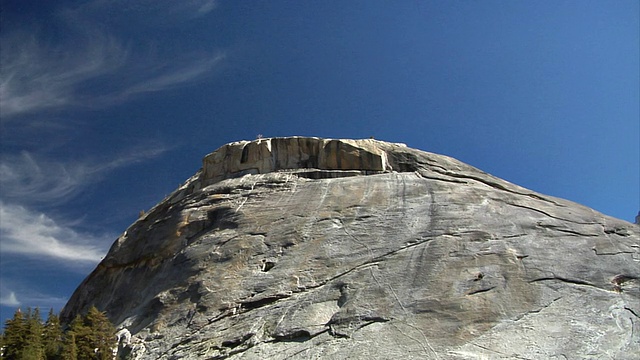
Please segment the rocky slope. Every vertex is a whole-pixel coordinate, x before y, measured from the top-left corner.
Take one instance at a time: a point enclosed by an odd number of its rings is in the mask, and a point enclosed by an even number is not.
[[[440,359],[507,358],[532,359],[637,358],[640,351],[640,226],[603,215],[583,206],[518,187],[451,158],[376,140],[332,140],[292,137],[228,143],[204,159],[203,168],[176,191],[135,222],[116,241],[106,257],[76,291],[61,314],[66,320],[94,305],[103,310],[122,331],[119,357],[142,359],[246,359],[371,358]]]

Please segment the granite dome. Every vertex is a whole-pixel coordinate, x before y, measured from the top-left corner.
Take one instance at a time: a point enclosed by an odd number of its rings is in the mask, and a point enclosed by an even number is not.
[[[640,232],[638,226],[602,214],[579,204],[530,191],[448,157],[376,140],[336,140],[295,137],[233,142],[204,157],[202,169],[128,228],[115,242],[106,257],[78,288],[61,314],[67,321],[93,304],[104,311],[125,334],[118,354],[123,358],[148,359],[265,359],[350,358],[466,359],[475,358],[633,358],[640,350]]]

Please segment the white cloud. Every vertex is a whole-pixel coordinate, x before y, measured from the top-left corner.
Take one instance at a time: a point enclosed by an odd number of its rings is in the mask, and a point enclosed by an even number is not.
[[[215,1],[213,0],[207,0],[203,1],[199,1],[197,5],[198,6],[197,13],[199,15],[204,15],[210,12],[215,9],[217,5]]]
[[[0,81],[0,115],[3,122],[14,121],[19,116],[50,110],[74,107],[103,107],[130,100],[137,95],[166,90],[196,81],[212,71],[224,57],[223,52],[181,49],[173,49],[172,54],[180,54],[169,60],[157,51],[163,47],[162,39],[145,39],[139,42],[146,47],[136,46],[136,29],[131,26],[149,17],[149,8],[145,4],[147,0],[134,2],[117,2],[93,1],[74,9],[62,9],[53,19],[64,30],[65,40],[58,39],[54,44],[42,39],[47,38],[44,30],[37,31],[34,27],[0,33],[3,50],[0,55],[2,67],[2,77]],[[162,19],[179,14],[193,14],[187,17],[201,16],[215,9],[215,2],[210,0],[194,0],[184,2],[162,1],[149,2],[156,18]],[[111,29],[99,21],[104,19],[104,13],[134,13],[119,19],[133,17],[127,24],[130,33],[117,35],[120,29]]]
[[[134,148],[131,148],[119,156],[109,161],[96,163],[91,167],[93,173],[101,174],[114,169],[130,165],[154,158],[159,156],[168,150],[168,148],[159,144],[147,144],[145,145],[140,145]]]
[[[0,127],[15,129],[43,143],[33,144],[38,151],[17,152],[8,149],[25,148],[24,141],[18,142],[13,132],[7,132],[19,146],[5,147],[0,158],[0,253],[4,269],[12,268],[11,274],[19,273],[21,268],[40,271],[53,271],[65,268],[84,272],[99,261],[115,238],[115,234],[93,233],[79,230],[79,220],[63,218],[53,211],[82,191],[104,179],[114,170],[159,156],[168,150],[166,146],[147,142],[113,156],[107,154],[72,160],[56,159],[50,139],[32,134],[45,125],[51,134],[79,130],[81,123],[89,120],[51,112],[88,108],[102,108],[126,102],[150,93],[164,91],[201,81],[214,72],[225,58],[224,53],[211,49],[194,48],[192,42],[169,42],[163,36],[169,27],[200,18],[217,8],[214,0],[187,0],[178,2],[171,0],[90,0],[77,7],[54,9],[46,20],[31,24],[15,22],[0,33],[2,73],[0,77]],[[1,288],[0,304],[5,306],[63,304],[67,299],[37,292],[37,286],[16,284]],[[0,284],[15,280],[3,278]]]
[[[40,308],[42,314],[46,316],[46,310],[53,308],[56,312],[63,307],[68,300],[68,296],[62,296],[43,293],[32,283],[22,281],[17,283],[8,279],[2,278],[0,282],[4,285],[0,289],[0,305],[7,307],[23,307]],[[5,281],[11,283],[11,286],[4,286]]]
[[[123,67],[128,57],[128,51],[115,38],[96,33],[90,39],[86,38],[68,44],[48,45],[37,39],[35,33],[16,32],[5,34],[0,39],[4,45],[0,59],[3,67],[3,75],[0,84],[0,111],[3,121],[8,121],[16,115],[29,113],[72,105],[81,105],[84,96],[80,94],[79,88],[84,82],[105,75],[114,73]]]
[[[0,237],[2,241],[0,248],[1,255],[16,254],[62,261],[72,261],[84,263],[97,263],[104,254],[115,237],[111,235],[98,235],[78,232],[74,228],[74,222],[57,220],[46,214],[30,209],[29,204],[42,203],[53,204],[66,201],[89,185],[99,181],[113,170],[156,157],[165,152],[167,147],[156,145],[149,145],[130,149],[123,154],[107,161],[94,160],[68,163],[38,158],[28,152],[24,152],[17,156],[4,155],[0,162],[0,186],[2,190],[0,201]]]
[[[215,65],[222,61],[226,56],[222,53],[208,56],[191,62],[187,64],[172,70],[164,70],[156,74],[152,74],[147,80],[136,83],[124,89],[120,93],[115,94],[117,98],[122,99],[128,98],[132,95],[166,90],[174,87],[195,81],[209,72],[213,69]]]
[[[92,159],[79,161],[57,161],[35,155],[25,151],[17,155],[4,154],[0,160],[0,186],[2,190],[1,197],[25,204],[63,202],[67,201],[89,184],[97,182],[110,171],[157,157],[167,151],[167,147],[157,144],[150,144],[129,149],[121,155],[109,160]]]
[[[92,170],[87,164],[80,163],[68,164],[52,161],[38,161],[34,155],[23,151],[20,155],[4,155],[0,161],[0,186],[3,190],[2,197],[19,199],[24,202],[48,202],[68,198],[81,189],[91,176]]]
[[[4,306],[15,307],[20,305],[21,303],[17,298],[15,292],[11,291],[6,295],[0,296],[0,305]]]
[[[2,245],[1,250],[3,254],[15,254],[68,262],[97,263],[106,254],[106,247],[113,241],[113,236],[98,236],[80,233],[68,226],[59,223],[42,213],[34,212],[22,206],[10,204],[0,201],[0,235],[2,239]]]
[[[88,15],[104,12],[107,9],[117,13],[118,16],[125,16],[136,17],[140,21],[155,24],[153,25],[170,24],[186,21],[209,14],[218,6],[216,0],[184,0],[180,1],[170,0],[111,0],[107,1],[103,0],[95,0],[87,3],[73,10]]]
[[[137,9],[148,15],[154,15],[160,18],[170,15],[178,21],[203,16],[209,13],[215,9],[217,5],[215,0],[185,0],[181,1],[167,0],[138,0],[137,5],[138,5]],[[129,2],[127,0],[122,1]]]

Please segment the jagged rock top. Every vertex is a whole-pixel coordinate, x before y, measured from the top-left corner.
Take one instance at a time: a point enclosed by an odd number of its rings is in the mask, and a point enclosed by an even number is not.
[[[337,173],[331,171],[354,171],[362,173],[376,173],[394,170],[388,159],[387,152],[400,147],[407,147],[403,144],[395,144],[368,139],[364,140],[326,139],[311,137],[288,137],[284,138],[267,138],[250,141],[233,142],[223,146],[205,157],[203,161],[203,178],[208,185],[225,179],[250,174],[263,174],[280,170],[313,169],[328,171],[324,173],[329,177]]]
[[[78,288],[60,315],[66,322],[93,305],[104,311],[119,328],[131,332],[130,344],[121,343],[119,357],[133,359],[267,359],[347,358],[352,359],[593,358],[635,359],[640,347],[640,228],[575,203],[522,188],[452,158],[377,140],[331,140],[293,137],[229,143],[205,157],[201,170],[127,229],[115,242],[106,257]]]

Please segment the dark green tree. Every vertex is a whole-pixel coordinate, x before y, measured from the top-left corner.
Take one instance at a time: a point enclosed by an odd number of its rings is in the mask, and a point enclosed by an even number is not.
[[[4,333],[2,337],[2,344],[3,350],[2,359],[13,360],[21,359],[22,353],[25,345],[28,332],[26,318],[19,308],[17,309],[12,319],[10,319],[5,322]]]
[[[113,348],[115,345],[115,329],[104,313],[99,311],[94,305],[89,310],[85,318],[85,326],[89,329],[88,336],[88,341],[95,350],[95,356],[91,359],[108,360],[113,359]]]
[[[83,318],[78,314],[70,324],[69,327],[65,333],[64,339],[63,351],[62,355],[64,360],[70,360],[89,359],[92,357],[86,357],[93,353],[93,349],[89,343],[88,345],[87,338],[88,330],[84,323]]]
[[[69,331],[67,331],[64,335],[61,352],[59,357],[64,360],[78,360],[77,354],[78,350],[76,343],[75,334]]]
[[[61,359],[61,355],[63,343],[63,334],[59,318],[54,312],[51,308],[44,326],[43,335],[43,343],[46,360],[57,360]]]
[[[25,317],[27,331],[25,339],[25,343],[22,351],[21,360],[45,360],[44,347],[42,341],[44,329],[40,313],[39,308],[33,309],[29,308]]]
[[[84,317],[77,316],[71,323],[65,335],[65,343],[62,353],[64,359],[73,360],[109,360],[113,358],[112,348],[115,346],[115,329],[108,319],[105,314],[92,306]]]
[[[51,310],[45,323],[43,324],[39,309],[29,310],[25,314],[18,309],[12,319],[6,321],[4,331],[0,336],[0,359],[5,360],[109,360],[113,358],[112,348],[116,345],[115,329],[104,313],[92,307],[84,317],[78,315],[69,325],[65,333],[63,332],[58,316]]]

